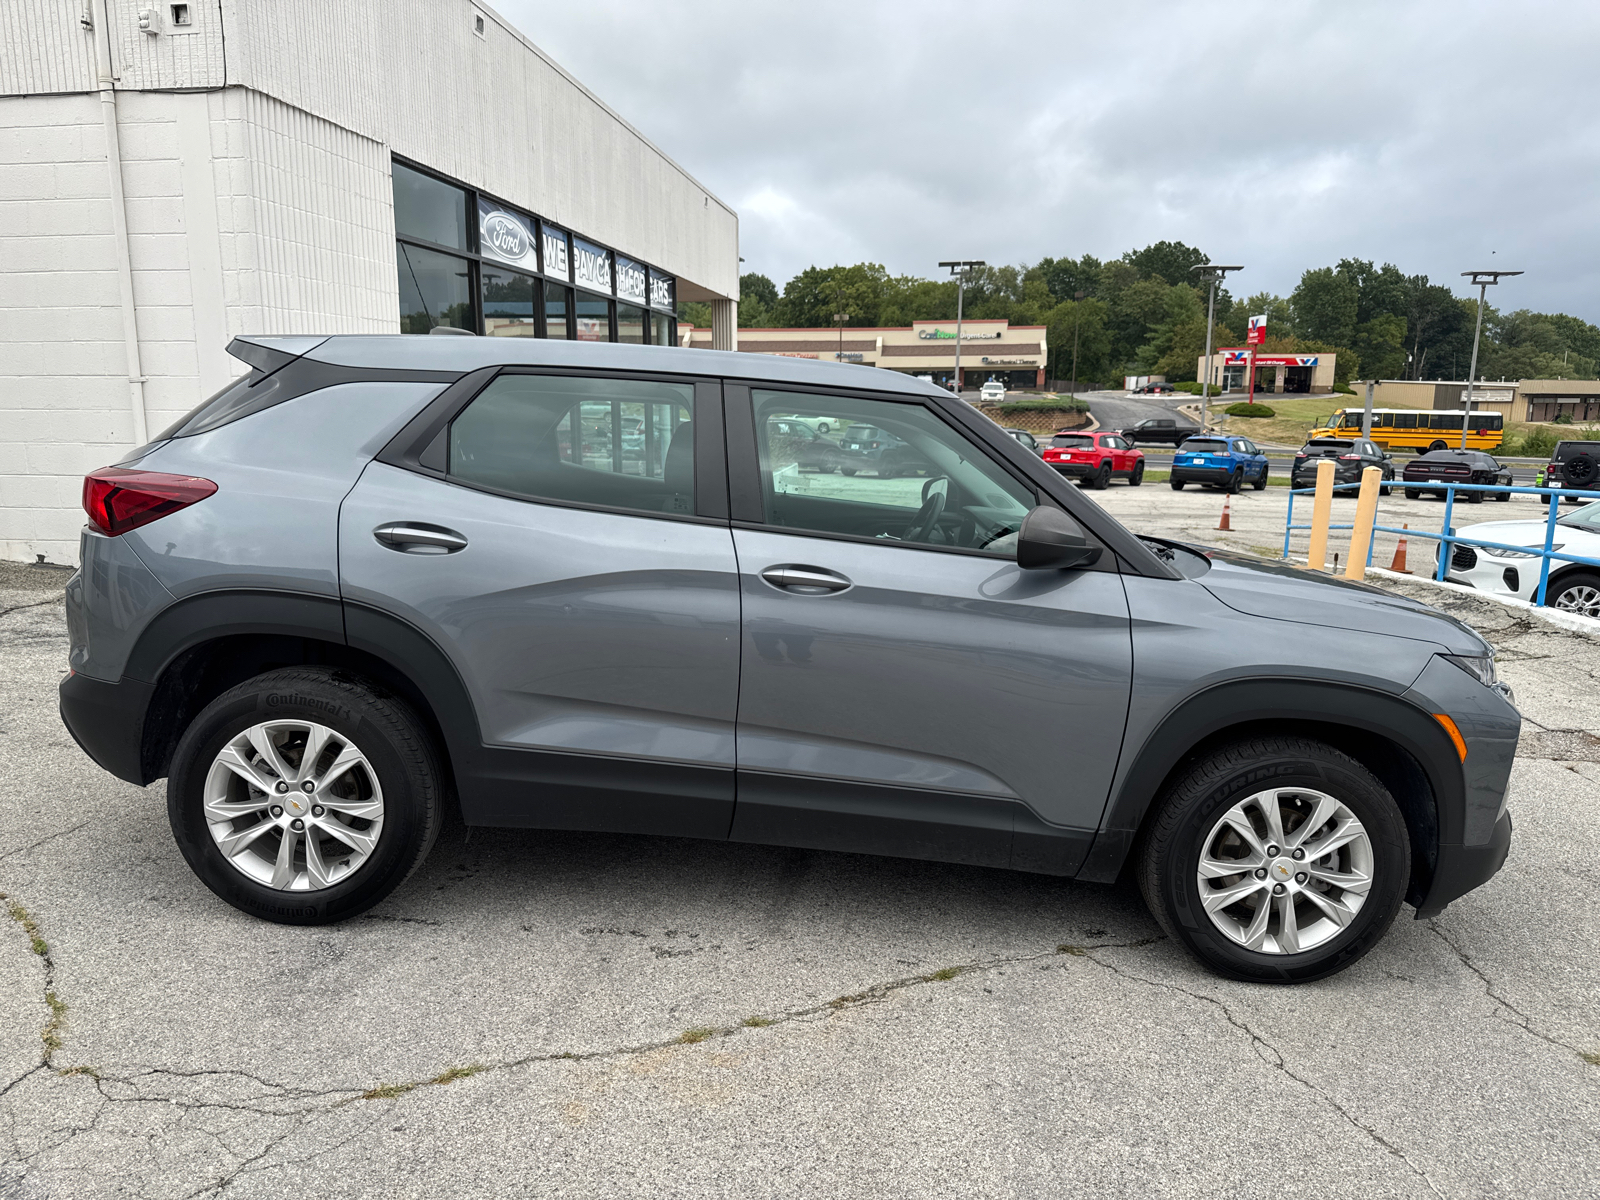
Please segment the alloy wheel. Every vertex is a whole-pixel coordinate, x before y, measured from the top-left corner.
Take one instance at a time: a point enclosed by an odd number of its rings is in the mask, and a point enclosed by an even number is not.
[[[1600,618],[1600,588],[1586,584],[1578,584],[1567,588],[1555,599],[1555,608],[1594,618]]]
[[[235,735],[218,753],[209,770],[204,789],[203,812],[211,834],[224,859],[244,876],[279,891],[313,891],[332,886],[360,869],[370,858],[382,834],[385,802],[375,769],[355,744],[331,728],[308,720],[288,719],[255,724]]]
[[[1196,870],[1200,902],[1215,928],[1236,944],[1263,954],[1291,954],[1307,951],[1337,936],[1359,914],[1373,882],[1374,850],[1366,828],[1345,805],[1332,796],[1307,788],[1274,788],[1256,793],[1235,804],[1216,822],[1204,842]]]

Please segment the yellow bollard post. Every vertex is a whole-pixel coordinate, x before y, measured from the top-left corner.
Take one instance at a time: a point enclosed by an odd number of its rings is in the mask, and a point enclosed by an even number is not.
[[[1358,581],[1364,579],[1379,494],[1381,471],[1376,467],[1369,467],[1363,470],[1348,560],[1344,574],[1346,578]]]
[[[1307,565],[1309,569],[1321,571],[1326,569],[1328,532],[1331,515],[1332,491],[1335,473],[1335,463],[1330,459],[1323,458],[1317,465],[1312,521]]]

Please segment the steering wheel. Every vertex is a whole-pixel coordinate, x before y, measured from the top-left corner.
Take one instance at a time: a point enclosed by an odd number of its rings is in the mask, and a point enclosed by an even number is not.
[[[903,540],[919,542],[929,541],[946,506],[947,488],[929,488],[926,497],[917,513],[908,526]]]

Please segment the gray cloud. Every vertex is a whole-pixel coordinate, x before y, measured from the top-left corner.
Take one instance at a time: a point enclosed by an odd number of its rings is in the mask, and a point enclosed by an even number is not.
[[[875,260],[897,273],[935,276],[940,258],[979,257],[1000,263],[1090,252],[1106,258],[1166,237],[1198,245],[1218,260],[1248,264],[1234,290],[1289,292],[1303,270],[1350,256],[1389,262],[1454,286],[1461,270],[1494,264],[1528,271],[1499,288],[1499,307],[1566,311],[1600,322],[1595,199],[1600,193],[1600,138],[1592,57],[1600,32],[1600,6],[1592,3],[1353,2],[1131,3],[712,3],[679,5],[597,0],[565,5],[501,0],[503,15],[740,213],[744,265],[781,283],[808,265]]]

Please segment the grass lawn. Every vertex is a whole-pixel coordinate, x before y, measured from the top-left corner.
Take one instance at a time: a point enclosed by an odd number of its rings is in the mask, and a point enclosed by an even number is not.
[[[1358,403],[1357,398],[1339,394],[1296,397],[1257,393],[1258,402],[1265,403],[1274,410],[1276,415],[1270,418],[1223,417],[1213,419],[1217,427],[1256,441],[1298,447],[1303,444],[1310,429],[1340,408]],[[1213,403],[1213,413],[1242,398],[1229,393],[1224,404]]]

